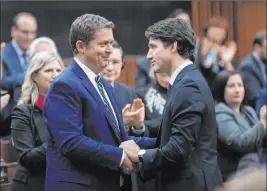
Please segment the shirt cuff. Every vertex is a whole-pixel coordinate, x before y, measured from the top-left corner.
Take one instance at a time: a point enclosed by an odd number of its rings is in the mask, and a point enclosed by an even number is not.
[[[132,130],[134,134],[139,135],[143,134],[145,131],[145,125],[143,124],[141,129],[136,129],[135,127],[131,127]]]
[[[124,160],[125,155],[125,151],[123,149],[122,159],[121,157],[120,167],[121,167]]]

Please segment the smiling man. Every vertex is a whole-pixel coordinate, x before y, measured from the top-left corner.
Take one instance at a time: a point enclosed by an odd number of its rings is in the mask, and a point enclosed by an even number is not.
[[[84,14],[76,19],[72,24],[70,30],[69,41],[74,55],[74,59],[67,69],[53,81],[46,96],[44,112],[48,133],[46,191],[64,190],[65,191],[115,191],[121,190],[123,183],[123,178],[124,174],[132,174],[136,169],[137,165],[134,164],[125,153],[123,148],[119,147],[123,142],[129,140],[125,132],[121,111],[117,107],[114,94],[111,85],[105,80],[100,78],[99,73],[108,66],[110,57],[113,50],[112,44],[114,40],[113,33],[114,23],[100,16],[92,14]],[[139,146],[147,145],[146,138],[135,140]],[[153,146],[155,145],[155,140],[152,140]],[[139,151],[138,145],[135,150]]]
[[[142,163],[142,167],[140,173],[144,180],[151,178],[156,175],[157,191],[175,191],[179,190],[202,191],[211,191],[217,186],[222,184],[222,178],[217,163],[217,128],[214,107],[213,97],[205,80],[190,58],[194,57],[196,38],[190,25],[181,19],[167,19],[158,22],[148,28],[145,34],[149,41],[149,49],[147,57],[151,62],[153,70],[158,73],[164,72],[170,75],[169,96],[166,102],[157,141],[156,149],[141,150],[138,154],[139,159]]]

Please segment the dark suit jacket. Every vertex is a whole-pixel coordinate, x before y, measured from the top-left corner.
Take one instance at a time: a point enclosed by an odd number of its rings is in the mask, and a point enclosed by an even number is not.
[[[17,149],[18,158],[16,170],[13,180],[12,187],[12,191],[45,191],[45,181],[46,159],[46,145],[45,141],[46,131],[46,127],[43,118],[43,113],[39,108],[29,105],[21,104],[14,108],[12,114],[11,133],[15,148]]]
[[[194,64],[187,66],[179,73],[174,82],[170,96],[167,100],[163,114],[163,118],[157,142],[158,148],[147,150],[144,156],[143,168],[141,172],[143,173],[143,179],[148,178],[154,174],[156,174],[157,190],[162,191],[175,191],[179,190],[202,191],[213,191],[214,187],[222,185],[222,180],[219,168],[217,164],[217,129],[213,99],[207,83]]]
[[[216,117],[219,131],[218,136],[218,162],[222,175],[224,181],[227,181],[232,174],[236,172],[239,161],[244,155],[255,152],[259,151],[264,137],[264,129],[262,124],[258,120],[254,109],[248,106],[244,106],[241,112],[241,114],[236,112],[231,108],[227,105],[223,103],[218,103],[215,108],[216,112]]]
[[[2,84],[5,86],[9,86],[14,87],[14,100],[18,100],[19,97],[21,93],[21,86],[24,80],[25,70],[21,65],[20,62],[19,58],[11,42],[10,42],[8,43],[7,43],[4,49],[2,54],[3,64],[3,75]]]
[[[255,109],[256,99],[256,97],[261,88],[265,88],[266,86],[266,82],[264,79],[263,73],[262,73],[260,64],[258,60],[251,54],[242,61],[239,67],[240,72],[244,79],[244,81],[246,88],[247,100],[248,102],[246,103]],[[266,76],[265,72],[264,73]]]
[[[47,162],[46,191],[64,190],[65,191],[114,191],[119,190],[120,176],[121,175],[120,166],[123,151],[118,147],[120,143],[115,133],[115,127],[111,120],[111,117],[100,96],[87,76],[74,59],[71,64],[52,83],[46,96],[45,105],[45,116],[48,127],[49,136],[48,137]],[[121,134],[122,141],[130,140],[126,134],[124,128],[121,111],[117,108],[114,95],[114,91],[110,84],[106,81],[102,80],[111,102],[117,117]],[[149,143],[149,139],[141,138],[135,138],[135,141],[141,146],[155,146],[154,140]]]
[[[154,83],[155,83],[155,80],[150,77],[149,74],[151,65],[150,61],[146,58],[142,58],[138,60],[137,59],[136,68],[135,86],[137,88],[144,88],[148,86],[149,84]]]

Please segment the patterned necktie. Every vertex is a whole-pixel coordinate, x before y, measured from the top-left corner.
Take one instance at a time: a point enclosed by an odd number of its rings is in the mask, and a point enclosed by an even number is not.
[[[28,63],[27,58],[27,54],[25,50],[22,55],[23,59],[23,63],[24,61],[23,66],[26,71]]]
[[[101,83],[101,79],[98,75],[95,79],[96,80],[98,89],[103,99],[104,104],[106,108],[109,113],[112,120],[113,126],[114,124],[115,128],[114,131],[115,129],[116,137],[118,138],[119,142],[122,142],[121,137],[121,135],[117,120],[116,119],[114,112],[112,110],[112,106],[109,104],[108,99],[105,94],[104,92],[104,88],[102,82]]]

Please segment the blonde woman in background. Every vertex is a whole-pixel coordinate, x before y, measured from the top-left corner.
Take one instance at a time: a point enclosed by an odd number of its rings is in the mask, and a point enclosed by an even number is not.
[[[63,69],[64,67],[62,60],[56,53],[41,52],[34,55],[31,60],[30,64],[26,73],[24,82],[22,86],[22,93],[18,104],[12,112],[11,133],[15,148],[16,148],[18,155],[16,171],[13,180],[12,187],[12,191],[44,191],[45,189],[46,156],[46,150],[45,135],[46,137],[45,124],[43,118],[43,109],[44,97],[51,83]]]

